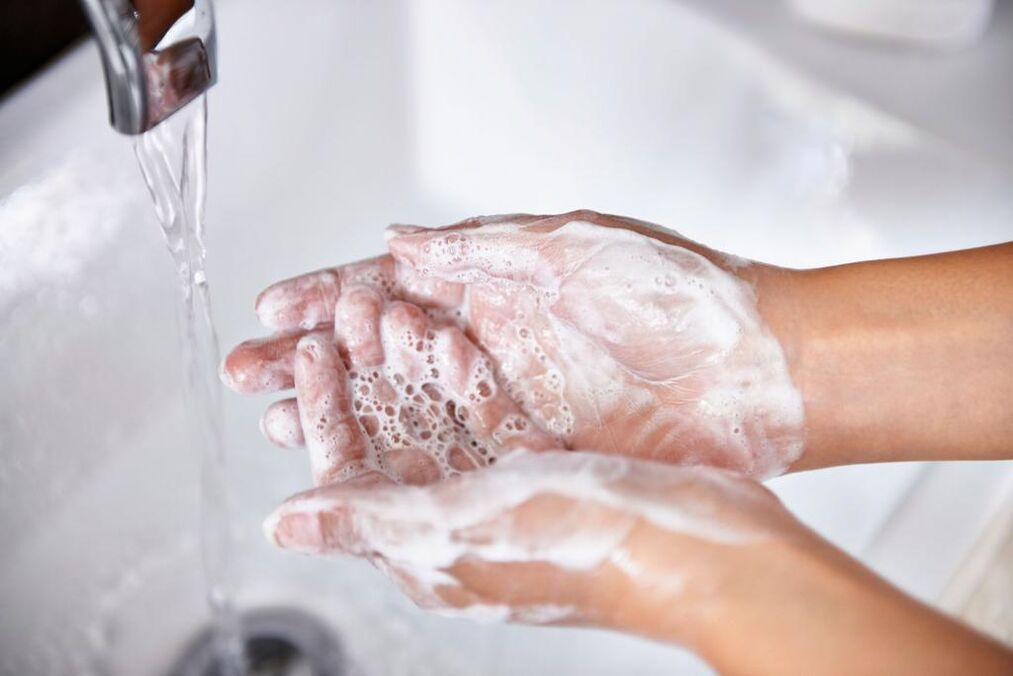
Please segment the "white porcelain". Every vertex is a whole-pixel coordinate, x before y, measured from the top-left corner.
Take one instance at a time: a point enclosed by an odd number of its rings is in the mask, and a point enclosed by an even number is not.
[[[806,19],[825,27],[862,36],[934,48],[950,48],[966,46],[977,40],[987,28],[995,0],[789,0],[790,6]]]
[[[220,81],[210,94],[209,273],[221,335],[226,346],[258,332],[251,301],[264,284],[302,271],[370,256],[382,248],[382,228],[391,221],[448,222],[477,212],[594,208],[655,220],[722,249],[782,264],[806,266],[973,246],[1009,239],[1013,213],[1009,176],[859,102],[802,78],[752,46],[747,36],[727,31],[671,0],[552,2],[443,0],[220,2]],[[85,44],[0,105],[0,531],[0,673],[161,673],[206,618],[196,548],[196,461],[185,445],[174,317],[174,276],[127,140],[109,130],[96,50]],[[241,605],[295,604],[327,619],[365,674],[708,674],[707,667],[681,650],[602,632],[477,625],[433,617],[414,610],[369,566],[341,560],[313,560],[274,551],[260,537],[260,518],[279,500],[308,483],[306,463],[298,453],[278,451],[259,438],[256,421],[268,398],[227,396],[226,421],[238,510]],[[804,520],[911,592],[936,599],[1011,475],[1010,464],[968,464],[926,468],[919,464],[847,468],[786,477],[772,483]]]

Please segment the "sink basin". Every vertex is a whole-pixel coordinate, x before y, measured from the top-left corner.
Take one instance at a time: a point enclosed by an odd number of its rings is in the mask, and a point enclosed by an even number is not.
[[[674,0],[534,2],[344,2],[305,0],[284,6],[265,0],[220,1],[220,82],[210,93],[209,271],[220,334],[226,346],[258,332],[251,301],[262,286],[294,273],[374,255],[389,221],[444,223],[477,213],[512,211],[553,212],[585,207],[651,219],[723,250],[786,265],[811,266],[980,245],[1011,238],[1013,205],[1009,176],[981,159],[794,71],[757,48],[746,33],[731,30]],[[0,673],[165,673],[207,622],[198,546],[197,459],[186,443],[181,364],[174,322],[174,276],[128,141],[109,129],[96,48],[83,44],[0,105],[0,529]],[[324,620],[363,674],[709,674],[707,666],[680,649],[589,630],[488,626],[424,615],[368,566],[346,560],[317,560],[276,552],[260,536],[260,519],[283,497],[308,485],[308,468],[302,455],[270,448],[258,435],[256,421],[267,398],[227,396],[226,424],[236,511],[237,601],[241,608],[293,607]],[[771,483],[803,520],[910,592],[931,602],[938,598],[1013,477],[1010,463],[909,464],[834,469],[781,478]]]

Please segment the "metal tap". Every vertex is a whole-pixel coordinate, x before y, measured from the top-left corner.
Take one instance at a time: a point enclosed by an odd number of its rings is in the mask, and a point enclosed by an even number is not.
[[[80,0],[93,28],[100,50],[106,81],[111,125],[123,134],[140,134],[160,123],[213,85],[217,78],[214,19],[211,0]]]

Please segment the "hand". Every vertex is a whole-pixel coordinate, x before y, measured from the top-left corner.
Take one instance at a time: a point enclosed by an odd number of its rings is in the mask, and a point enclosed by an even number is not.
[[[300,398],[275,405],[265,420],[290,429],[290,444],[302,441],[291,417],[301,413],[320,480],[327,481],[366,470],[356,478],[295,497],[268,522],[268,534],[281,546],[314,553],[345,552],[370,558],[424,606],[483,618],[610,627],[688,646],[725,673],[959,673],[1008,673],[1013,657],[1007,650],[900,594],[799,524],[760,485],[713,469],[661,466],[625,458],[561,452],[499,456],[503,437],[491,433],[498,424],[456,430],[451,445],[414,445],[353,418],[365,409],[341,377],[359,378],[352,356],[380,366],[371,383],[386,383],[361,394],[377,401],[380,390],[399,395],[418,359],[397,357],[405,335],[419,336],[458,320],[476,333],[473,292],[479,285],[508,288],[521,282],[490,277],[460,285],[449,272],[442,277],[384,258],[279,284],[262,295],[257,309],[268,326],[292,329],[336,317],[336,340],[348,351],[346,368],[330,331],[298,331],[242,346],[226,361],[224,375],[240,390],[276,389],[296,383]],[[490,369],[458,331],[450,342],[471,349],[459,360],[446,348],[432,353],[458,366],[431,376],[445,399],[462,402]],[[458,468],[427,458],[482,444],[485,438],[493,454]],[[382,297],[420,298],[429,318]],[[526,420],[523,430],[545,448],[553,441]],[[502,458],[485,471],[459,475],[484,458]],[[511,405],[497,385],[490,394],[496,411]],[[525,421],[517,409],[487,419]],[[358,465],[347,449],[365,449],[366,464]],[[670,460],[685,452],[661,448],[657,456]],[[351,287],[354,282],[372,284],[378,291]],[[349,396],[330,398],[326,392],[340,390]],[[418,233],[401,230],[393,240]],[[280,440],[272,423],[267,435]],[[749,280],[750,267],[736,275]],[[418,486],[394,486],[391,479]]]
[[[847,674],[1008,674],[1013,666],[1013,652],[909,598],[803,527],[763,485],[720,469],[667,465],[621,457],[572,451],[531,453],[521,451],[505,456],[493,466],[424,486],[333,484],[292,497],[264,524],[268,537],[281,547],[309,554],[347,554],[370,559],[420,605],[444,614],[480,620],[601,627],[683,645],[710,662],[720,673],[761,675],[792,673]]]
[[[968,668],[976,673],[1007,673],[1012,659],[1009,651],[903,596],[802,526],[760,485],[718,469],[664,466],[626,458],[574,452],[500,453],[530,445],[548,448],[553,440],[533,426],[498,386],[486,357],[457,330],[401,302],[387,302],[372,288],[344,285],[335,307],[336,332],[314,331],[298,340],[289,371],[298,389],[298,405],[319,483],[351,478],[293,498],[267,522],[268,535],[279,545],[310,553],[347,553],[371,559],[421,605],[445,612],[492,620],[593,625],[684,644],[727,673],[899,673],[952,673]],[[422,435],[426,428],[453,432],[435,441]],[[436,403],[454,402],[454,413],[441,413]],[[485,463],[494,465],[479,472],[458,474]]]
[[[284,281],[266,290],[258,300],[258,313],[267,327],[296,332],[242,344],[226,360],[223,371],[227,383],[242,391],[263,391],[291,386],[291,350],[303,330],[334,319],[333,307],[343,285],[365,282],[389,296],[411,300],[441,317],[458,320],[492,360],[494,368],[523,411],[563,447],[586,448],[672,462],[721,466],[764,477],[782,472],[802,453],[803,407],[777,340],[763,325],[749,281],[761,266],[733,260],[648,224],[584,211],[554,217],[514,216],[473,219],[446,229],[393,228],[389,240],[392,256]],[[271,412],[274,417],[292,416],[295,407],[289,401]]]
[[[683,642],[693,633],[693,600],[699,591],[714,588],[714,550],[774,538],[800,528],[774,497],[760,485],[720,470],[658,466],[613,456],[550,450],[554,440],[531,423],[497,383],[489,359],[456,328],[428,317],[414,305],[385,299],[369,286],[345,286],[335,306],[336,332],[312,331],[297,341],[293,369],[302,437],[309,448],[315,483],[323,488],[292,498],[268,522],[269,537],[281,546],[312,553],[342,553],[365,557],[394,579],[422,607],[472,617],[540,623],[594,624]]]
[[[345,286],[335,306],[336,332],[312,331],[298,340],[293,366],[301,433],[309,449],[315,483],[323,488],[290,499],[268,522],[269,537],[282,546],[310,553],[342,553],[365,557],[394,579],[422,607],[473,617],[541,623],[593,624],[687,642],[695,626],[694,598],[715,586],[715,551],[805,532],[763,486],[718,469],[674,467],[586,453],[551,451],[553,439],[533,425],[497,383],[489,359],[456,328],[432,319],[414,305],[385,299],[369,286]]]
[[[425,486],[334,484],[292,497],[266,522],[268,537],[281,547],[312,554],[347,554],[367,558],[394,580],[420,606],[450,615],[461,615],[486,621],[592,625],[637,633],[669,641],[692,643],[704,612],[725,587],[724,576],[731,575],[729,552],[812,538],[761,485],[721,470],[675,467],[605,455],[575,452],[521,452],[502,457],[494,466]]]
[[[587,214],[548,218],[522,217],[494,224],[466,225],[441,231],[396,229],[388,241],[392,255],[424,278],[463,283],[467,289],[465,315],[476,341],[491,355],[510,392],[526,412],[569,447],[598,449],[649,458],[732,468],[761,477],[781,472],[802,453],[802,398],[793,385],[779,344],[762,323],[751,286],[733,272],[742,262],[728,263],[720,255],[633,221]]]
[[[275,428],[280,423],[292,439],[300,432],[309,450],[316,485],[355,478],[358,483],[395,482],[409,484],[425,484],[495,462],[500,454],[520,447],[537,451],[552,447],[553,440],[528,419],[498,385],[490,361],[457,328],[433,321],[414,305],[396,301],[386,301],[370,287],[347,286],[336,304],[336,334],[317,330],[298,340],[293,369],[301,423],[293,428],[288,413],[266,416],[269,437],[284,438],[285,433]],[[347,366],[340,352],[346,352]]]

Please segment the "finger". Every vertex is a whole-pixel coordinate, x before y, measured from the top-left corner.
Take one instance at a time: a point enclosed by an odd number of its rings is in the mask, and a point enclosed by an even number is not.
[[[296,346],[300,339],[306,335],[307,331],[298,331],[265,338],[252,339],[241,343],[228,354],[220,366],[219,371],[220,378],[225,385],[240,393],[265,393],[291,388],[293,384],[293,362]]]
[[[293,387],[292,368],[295,347],[298,341],[308,331],[296,330],[267,337],[246,341],[235,348],[221,364],[220,373],[223,382],[232,389],[241,393],[264,393],[287,389]],[[405,271],[398,276],[403,277],[402,298],[438,310],[443,310],[452,315],[463,299],[463,286],[423,277],[410,268],[401,266]],[[453,316],[456,322],[460,320],[458,316]]]
[[[360,556],[380,556],[394,563],[408,563],[437,568],[452,565],[464,552],[446,547],[460,532],[463,542],[492,544],[487,535],[474,529],[481,524],[489,523],[525,502],[541,488],[556,484],[566,489],[565,477],[575,474],[585,479],[588,468],[578,462],[585,454],[547,453],[534,456],[515,455],[495,468],[463,475],[424,487],[385,485],[360,486],[347,483],[333,483],[292,496],[264,521],[265,535],[278,546],[308,553],[345,553]],[[595,464],[613,462],[617,460],[594,458]],[[519,485],[529,485],[530,491],[513,490]]]
[[[347,507],[336,501],[330,501],[324,505],[314,500],[316,494],[312,491],[292,497],[266,519],[263,526],[266,538],[276,546],[298,552],[310,554],[343,553],[365,557],[369,552],[364,546],[362,538],[356,534],[352,526],[353,518]]]
[[[424,279],[411,269],[396,265],[389,255],[334,268],[316,271],[271,285],[257,297],[256,308],[259,319],[265,327],[275,331],[289,331],[309,328],[332,321],[335,304],[344,289],[351,285],[366,285],[377,291],[385,298],[401,298],[425,307],[452,308],[460,305],[464,291],[460,285],[432,278]]]
[[[540,498],[504,513],[504,524],[458,539],[453,528],[446,528],[447,521],[460,521],[461,510],[453,511],[448,520],[437,509],[417,510],[424,501],[432,504],[436,491],[375,486],[365,490],[340,486],[327,487],[292,498],[265,521],[265,535],[279,547],[310,554],[346,553],[371,560],[422,607],[442,612],[457,608],[456,614],[488,618],[489,605],[509,609],[501,619],[537,623],[559,622],[594,607],[596,582],[602,582],[594,571],[573,570],[566,565],[576,560],[570,551],[553,552],[553,557],[532,542],[545,542],[550,551],[554,550],[552,538],[541,535],[541,523],[553,521]],[[511,524],[526,522],[525,511],[536,511],[538,523],[523,532]],[[564,515],[577,510],[573,502],[557,499],[546,506],[563,508]],[[558,536],[568,542],[574,534],[560,531]],[[566,606],[567,612],[560,612],[560,605]],[[603,549],[611,545],[607,537]]]
[[[366,469],[369,445],[353,413],[348,377],[334,341],[318,334],[310,334],[300,340],[296,352],[294,372],[301,424],[309,454],[314,481],[319,485],[357,474]]]
[[[580,210],[562,214],[541,216],[523,214],[475,218],[436,230],[401,225],[387,231],[387,247],[395,259],[420,271],[425,275],[462,283],[471,283],[492,278],[520,282],[538,287],[551,287],[559,271],[566,269],[568,263],[580,262],[586,249],[600,243],[600,228],[609,228],[652,237],[661,241],[683,242],[682,238],[653,225],[586,210]],[[552,236],[565,228],[565,239]]]
[[[384,347],[381,339],[380,326],[380,317],[385,303],[381,294],[368,286],[356,285],[347,287],[336,303],[335,316],[335,335],[339,342],[348,350],[350,362],[354,368],[369,368],[381,365],[384,360]]]
[[[387,379],[373,383],[374,391],[381,388],[389,394],[383,408],[387,415],[387,424],[393,433],[387,435],[387,443],[396,448],[404,447],[404,454],[399,450],[391,454],[392,460],[405,468],[415,484],[431,483],[443,476],[439,466],[444,462],[454,471],[470,471],[486,463],[487,451],[474,442],[468,443],[463,422],[455,417],[458,412],[452,397],[448,398],[444,381],[450,374],[449,369],[443,372],[432,351],[433,321],[415,305],[395,301],[386,304],[381,322],[386,354]]]
[[[449,391],[464,407],[457,413],[471,434],[483,447],[507,451],[523,448],[540,451],[558,447],[558,442],[535,424],[524,414],[516,403],[497,382],[491,360],[457,328],[444,328],[435,332],[434,353],[442,381]]]
[[[468,308],[470,316],[480,318],[470,327],[475,340],[496,364],[500,386],[507,390],[508,395],[541,429],[554,435],[561,446],[573,440],[573,415],[564,392],[567,383],[559,369],[560,363],[558,329],[547,312],[539,310],[538,299],[529,294],[512,293],[510,289],[489,285],[479,285],[469,291]]]
[[[587,209],[581,209],[563,213],[548,215],[510,214],[491,216],[484,216],[467,220],[449,227],[459,227],[465,223],[475,227],[482,225],[508,222],[523,225],[536,225],[544,232],[552,231],[570,222],[582,222],[608,228],[627,230],[671,243],[683,244],[684,238],[674,232],[656,224],[632,218],[599,212]],[[417,231],[418,227],[411,230]]]
[[[259,295],[256,302],[256,312],[262,324],[269,329],[276,331],[286,331],[311,328],[319,324],[332,321],[335,305],[344,287],[352,284],[367,285],[387,296],[392,292],[395,283],[394,262],[389,256],[381,256],[339,267],[316,271],[276,283],[270,286]]]
[[[471,444],[453,445],[448,449],[446,459],[451,468],[458,471],[467,471],[488,463],[488,457],[480,457],[490,449],[506,451],[524,447],[533,450],[544,450],[559,445],[527,418],[512,399],[497,386],[491,361],[457,328],[434,329],[428,317],[414,305],[397,302],[387,303],[382,320],[382,327],[388,364],[410,382],[432,380],[451,397],[444,409],[453,417],[453,423],[466,428],[473,439]],[[431,355],[422,358],[427,348],[432,350]],[[428,427],[423,423],[417,430],[424,430]]]
[[[372,502],[397,502],[400,497],[410,498],[412,489],[383,483],[366,486],[357,483],[330,484],[292,496],[264,521],[264,531],[268,540],[280,547],[300,552],[317,554],[340,553],[366,557],[380,552],[385,546],[386,537],[373,531],[377,509]],[[396,518],[387,518],[388,525],[396,525]]]
[[[397,285],[393,299],[406,301],[427,309],[450,310],[457,308],[463,303],[465,294],[465,287],[460,284],[443,280],[435,277],[422,275],[412,267],[396,261],[395,270]]]
[[[283,448],[297,448],[306,445],[302,429],[297,399],[292,398],[273,402],[265,411],[261,418],[260,425],[261,432],[268,441]]]
[[[384,466],[386,470],[394,475],[399,483],[414,486],[428,485],[439,481],[442,477],[439,465],[432,457],[421,449],[413,448],[401,448],[388,451],[384,455]]]
[[[388,233],[387,245],[392,256],[398,261],[414,269],[423,276],[441,279],[447,282],[467,284],[495,279],[551,288],[557,276],[557,264],[562,262],[559,248],[546,234],[543,221],[534,221],[529,224],[504,221],[472,226],[455,226],[449,229],[406,232],[395,231]]]
[[[483,471],[420,487],[383,483],[364,486],[354,482],[332,483],[290,497],[264,521],[265,536],[278,546],[300,552],[317,554],[340,553],[372,558],[377,556],[390,561],[437,569],[451,564],[459,557],[448,549],[453,531],[469,527],[498,514],[518,501],[515,491],[495,491],[495,482],[487,481]],[[474,477],[479,480],[460,481],[466,477]],[[482,495],[492,499],[483,502]]]
[[[384,235],[389,239],[396,235],[428,232],[462,230],[471,229],[485,225],[508,222],[512,223],[527,224],[540,221],[551,217],[551,216],[520,213],[512,213],[508,214],[483,215],[467,218],[451,224],[431,227],[408,224],[395,223],[387,227]]]
[[[574,555],[581,555],[581,564],[589,567],[606,560],[611,549],[623,540],[636,519],[597,480],[609,478],[559,473],[571,463],[510,463],[510,469],[489,468],[423,487],[385,485],[366,487],[336,483],[291,497],[264,523],[268,537],[280,546],[306,552],[321,553],[342,552],[359,556],[380,557],[395,564],[407,564],[416,569],[446,570],[458,562],[472,557],[489,561],[536,561],[574,563]],[[548,453],[531,458],[560,456],[568,461],[569,454]],[[588,502],[584,493],[593,485],[595,500]],[[594,548],[587,547],[595,533]]]
[[[387,304],[381,320],[383,336],[389,362],[411,380],[416,380],[423,365],[420,354],[423,350],[431,324],[424,312],[413,304],[396,301]]]

